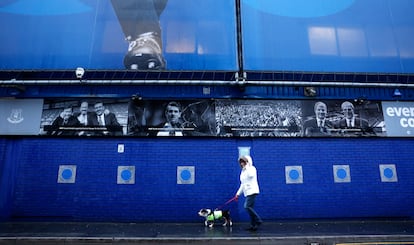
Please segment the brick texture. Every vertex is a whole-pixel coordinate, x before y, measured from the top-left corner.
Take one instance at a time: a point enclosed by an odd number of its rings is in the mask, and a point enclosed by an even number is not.
[[[257,198],[256,209],[265,220],[309,218],[414,217],[414,179],[411,175],[414,171],[413,141],[409,139],[390,138],[358,139],[345,138],[335,139],[315,138],[311,139],[283,138],[141,138],[50,138],[32,137],[34,138],[0,139],[1,175],[0,195],[3,200],[0,205],[3,220],[25,219],[91,221],[162,222],[196,222],[202,219],[196,215],[200,208],[218,208],[234,196],[239,184],[238,147],[243,146],[251,147],[251,154],[258,172],[261,195]],[[136,167],[135,185],[117,185],[117,169],[118,165],[132,165]],[[76,184],[57,184],[59,165],[77,165]],[[177,166],[195,166],[195,184],[177,184]],[[285,166],[300,165],[303,169],[303,184],[286,184]],[[396,164],[398,182],[382,183],[378,164]],[[351,183],[334,183],[332,165],[350,165]],[[241,197],[238,202],[232,202],[223,208],[230,209],[236,222],[248,220]],[[125,144],[125,153],[117,153],[118,144]]]

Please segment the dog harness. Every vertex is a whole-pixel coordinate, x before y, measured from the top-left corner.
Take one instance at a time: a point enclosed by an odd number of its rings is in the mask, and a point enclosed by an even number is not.
[[[207,216],[207,220],[209,221],[213,221],[219,219],[221,219],[223,215],[222,212],[223,211],[214,211],[209,215]]]

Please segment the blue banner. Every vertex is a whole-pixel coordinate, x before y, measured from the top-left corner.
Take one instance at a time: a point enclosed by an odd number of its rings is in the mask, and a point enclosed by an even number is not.
[[[414,69],[414,47],[411,42],[414,35],[414,17],[410,11],[414,6],[414,1],[406,0],[343,0],[339,1],[325,0],[242,0],[243,41],[245,69],[250,70],[336,72],[373,72],[412,73]]]
[[[382,102],[383,112],[387,130],[387,136],[408,137],[414,137],[414,102]]]
[[[410,11],[414,6],[414,0],[343,0],[339,1],[325,0],[241,0],[241,12],[242,48],[237,44],[236,1],[231,0],[36,0],[2,0],[0,4],[0,20],[3,34],[0,49],[0,70],[51,70],[74,69],[78,67],[101,70],[140,70],[231,71],[238,70],[238,49],[243,49],[244,70],[264,71],[353,72],[414,73],[414,47],[411,40],[414,35],[414,17]]]
[[[3,0],[0,4],[0,21],[2,25],[2,44],[0,48],[0,69],[18,70],[73,69],[79,66],[88,69],[100,69],[175,70],[237,70],[235,10],[234,0],[204,0],[200,1],[188,0]]]

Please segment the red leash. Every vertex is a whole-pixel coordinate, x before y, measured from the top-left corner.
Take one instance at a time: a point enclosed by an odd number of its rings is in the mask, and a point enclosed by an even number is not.
[[[221,208],[235,200],[237,200],[237,196],[235,196],[229,200],[222,205],[216,208],[215,210],[217,210],[221,209]]]

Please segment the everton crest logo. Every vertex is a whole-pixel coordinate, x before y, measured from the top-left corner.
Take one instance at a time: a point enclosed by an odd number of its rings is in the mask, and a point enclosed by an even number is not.
[[[24,119],[22,115],[22,109],[12,109],[11,112],[10,116],[7,119],[10,123],[15,124],[21,123]]]

